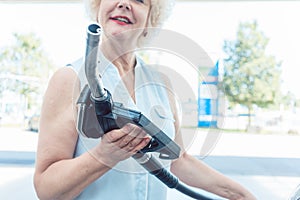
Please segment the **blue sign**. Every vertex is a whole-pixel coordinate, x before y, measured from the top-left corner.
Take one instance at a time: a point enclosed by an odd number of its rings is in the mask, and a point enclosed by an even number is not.
[[[198,127],[217,127],[218,104],[218,91],[217,87],[218,81],[218,61],[215,66],[209,71],[208,75],[203,81],[199,81],[198,92]]]

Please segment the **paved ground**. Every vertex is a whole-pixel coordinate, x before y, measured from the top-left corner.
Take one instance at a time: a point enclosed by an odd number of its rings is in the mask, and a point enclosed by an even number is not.
[[[300,136],[274,135],[261,135],[249,134],[245,135],[230,133],[217,134],[211,132],[209,138],[206,132],[197,132],[197,137],[193,138],[193,144],[189,145],[188,151],[216,169],[244,185],[256,195],[259,200],[286,200],[293,190],[300,182]],[[37,143],[37,133],[24,131],[16,129],[8,129],[0,128],[0,199],[10,199],[14,200],[25,199],[37,199],[35,195],[32,183],[32,179],[34,164],[35,151]],[[174,190],[170,190],[168,200],[187,200],[191,199]],[[204,146],[204,140],[214,149],[207,150],[203,150]],[[188,130],[184,132],[188,135],[195,131]]]

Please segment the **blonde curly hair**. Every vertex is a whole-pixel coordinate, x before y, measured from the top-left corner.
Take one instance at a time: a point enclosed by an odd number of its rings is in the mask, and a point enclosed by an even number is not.
[[[175,3],[175,0],[150,0],[150,12],[148,21],[147,26],[147,28],[161,28],[170,15]],[[86,12],[90,20],[97,21],[97,15],[99,7],[101,0],[84,0],[85,8],[86,8]],[[146,43],[148,42],[148,40],[152,37],[141,37],[139,42],[139,46],[141,46]],[[155,35],[155,31],[151,31],[153,35],[151,36]]]

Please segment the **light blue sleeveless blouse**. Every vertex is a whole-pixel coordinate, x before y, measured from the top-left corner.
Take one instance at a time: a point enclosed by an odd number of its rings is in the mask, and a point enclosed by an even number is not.
[[[102,76],[104,86],[111,92],[114,102],[118,102],[123,103],[125,107],[140,111],[166,133],[170,138],[174,139],[175,135],[174,120],[165,86],[163,79],[159,73],[150,67],[145,65],[140,59],[137,59],[137,63],[135,67],[135,93],[136,103],[134,103],[120,77],[117,68],[102,55],[98,67],[99,71]],[[167,193],[167,187],[155,177],[147,172],[133,159],[130,158],[121,162],[97,180],[88,186],[76,199],[89,200],[165,200]],[[74,156],[77,157],[87,151],[91,148],[98,144],[101,138],[97,139],[86,138],[79,133],[79,137]],[[82,58],[73,64],[73,68],[78,72],[82,87],[87,83],[84,71]],[[168,169],[170,163],[166,161],[165,165]],[[152,154],[156,156],[157,152]]]

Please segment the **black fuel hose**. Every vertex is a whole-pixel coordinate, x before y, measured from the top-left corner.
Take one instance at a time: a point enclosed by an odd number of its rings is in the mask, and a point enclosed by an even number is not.
[[[162,164],[154,157],[149,154],[138,153],[132,156],[132,157],[149,172],[156,177],[167,186],[170,188],[175,189],[181,192],[182,193],[187,195],[195,199],[202,200],[217,200],[205,196],[193,190],[189,187],[187,186],[183,183],[175,176],[162,166]]]

